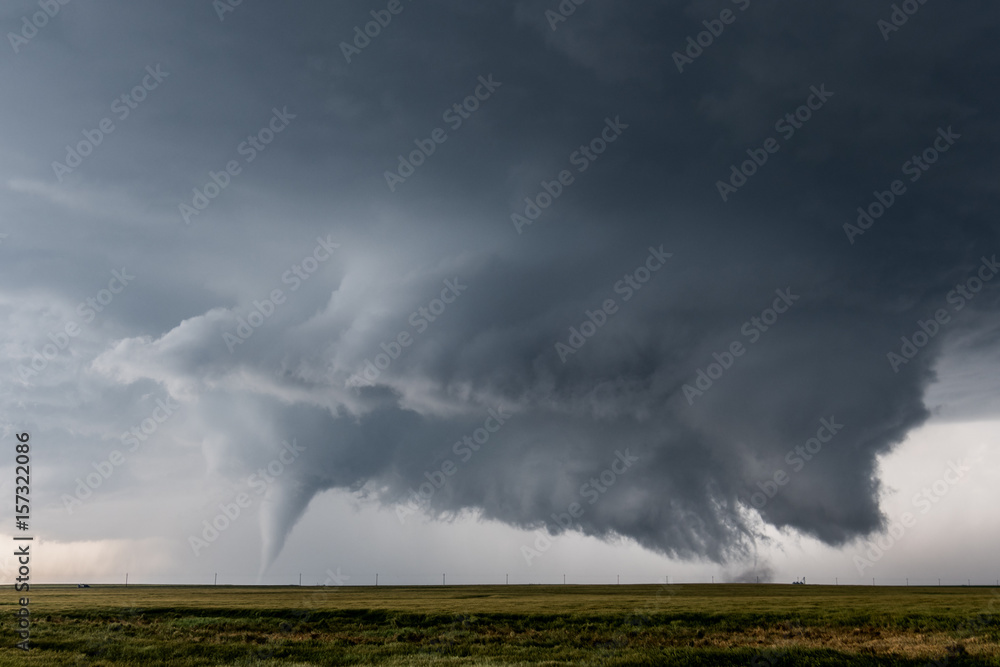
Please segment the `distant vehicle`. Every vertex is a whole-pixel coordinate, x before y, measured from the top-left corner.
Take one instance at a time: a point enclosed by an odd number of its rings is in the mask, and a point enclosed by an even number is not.
[[[86,584],[78,584],[78,588],[90,588],[90,585]]]

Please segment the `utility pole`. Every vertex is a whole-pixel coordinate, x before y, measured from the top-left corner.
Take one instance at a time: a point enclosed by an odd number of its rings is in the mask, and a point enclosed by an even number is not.
[[[505,585],[509,585],[509,574],[505,574]]]
[[[565,586],[566,582],[566,576],[564,573],[563,578],[563,583]]]
[[[375,581],[375,585],[377,588],[378,584],[378,573],[376,573]]]
[[[125,587],[127,587],[128,583],[128,573],[126,573],[125,582]]]
[[[442,577],[442,584],[444,587],[446,581],[445,574],[443,574]]]
[[[217,579],[218,575],[219,574],[215,573],[214,578],[214,584],[212,585],[217,585]]]
[[[302,575],[300,572],[299,577],[299,584],[298,584],[301,588],[302,582]]]
[[[617,584],[620,585],[620,575],[617,575]]]

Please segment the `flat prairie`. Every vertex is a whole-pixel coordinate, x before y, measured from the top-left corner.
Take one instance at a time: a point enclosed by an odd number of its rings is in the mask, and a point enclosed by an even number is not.
[[[989,587],[879,587],[752,584],[560,586],[312,587],[156,586],[34,586],[29,594],[30,651],[16,649],[15,615],[21,595],[8,586],[0,604],[6,620],[0,664],[34,666],[99,665],[243,666],[386,665],[751,665],[758,667],[805,665],[951,666],[1000,664],[1000,589]]]

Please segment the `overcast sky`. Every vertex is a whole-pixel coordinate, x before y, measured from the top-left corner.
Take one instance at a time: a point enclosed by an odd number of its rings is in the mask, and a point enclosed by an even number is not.
[[[36,537],[35,580],[211,583],[295,583],[404,583],[542,581],[754,580],[893,583],[997,579],[1000,406],[1000,282],[997,180],[997,6],[906,2],[785,3],[751,0],[620,3],[609,0],[295,1],[12,0],[0,6],[1,49],[0,285],[0,416],[9,453],[19,432],[31,435],[31,530]],[[3,460],[2,493],[15,495],[14,453]]]

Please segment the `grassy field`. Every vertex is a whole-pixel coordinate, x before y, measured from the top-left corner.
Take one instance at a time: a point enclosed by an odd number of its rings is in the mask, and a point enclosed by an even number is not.
[[[344,665],[361,664],[416,665],[586,664],[595,665],[863,665],[922,666],[931,664],[1000,666],[1000,590],[992,588],[721,585],[358,587],[238,587],[112,586],[83,589],[55,586],[33,587],[30,596],[32,649],[26,653],[15,648],[14,615],[18,595],[8,586],[2,600],[4,635],[0,664],[41,666],[104,665]]]

